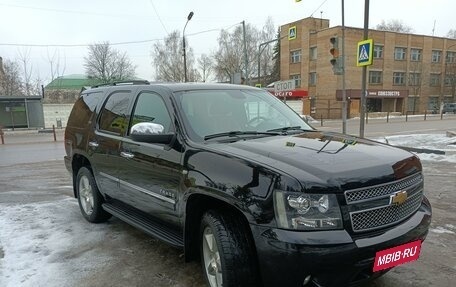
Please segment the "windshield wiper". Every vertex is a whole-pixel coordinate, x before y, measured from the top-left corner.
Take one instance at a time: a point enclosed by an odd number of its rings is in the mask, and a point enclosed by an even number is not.
[[[284,127],[278,128],[267,130],[267,132],[278,132],[287,133],[285,132],[295,130],[298,131],[312,131],[314,130],[304,129],[300,127],[302,126],[290,126],[288,127]]]
[[[213,134],[205,136],[203,140],[207,140],[219,137],[233,137],[241,135],[280,135],[280,133],[268,131],[267,132],[249,131],[229,131],[231,132],[226,132]]]

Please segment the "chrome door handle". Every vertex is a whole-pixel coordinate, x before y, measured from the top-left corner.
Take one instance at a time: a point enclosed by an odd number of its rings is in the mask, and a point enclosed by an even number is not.
[[[97,148],[99,145],[98,143],[94,141],[91,141],[88,143],[89,147]]]
[[[134,158],[134,154],[122,151],[120,154],[120,156],[125,158],[130,159]]]

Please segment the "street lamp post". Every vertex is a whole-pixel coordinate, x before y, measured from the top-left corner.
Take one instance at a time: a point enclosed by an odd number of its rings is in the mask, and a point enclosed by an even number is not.
[[[194,14],[192,10],[189,14],[188,14],[186,23],[183,30],[183,49],[184,67],[184,82],[186,82],[188,81],[187,76],[187,71],[186,54],[186,47],[185,34],[185,30],[188,23],[190,21]]]

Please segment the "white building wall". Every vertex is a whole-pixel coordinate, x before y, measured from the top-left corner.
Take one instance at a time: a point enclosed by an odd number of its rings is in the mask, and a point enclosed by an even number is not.
[[[66,127],[68,119],[72,109],[73,105],[74,104],[43,104],[43,108],[44,120],[45,128],[52,128],[53,124],[56,128],[59,128],[59,122],[61,122],[61,126],[62,128]]]

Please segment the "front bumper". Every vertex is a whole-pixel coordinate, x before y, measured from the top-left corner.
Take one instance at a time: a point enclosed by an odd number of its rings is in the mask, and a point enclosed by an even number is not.
[[[428,200],[424,198],[419,210],[407,220],[386,231],[354,238],[346,230],[309,232],[295,231],[278,229],[252,224],[251,227],[256,247],[262,280],[264,286],[302,286],[304,279],[310,274],[316,286],[345,286],[360,283],[377,277],[386,272],[372,272],[376,252],[410,242],[425,239],[431,221],[432,211]]]

